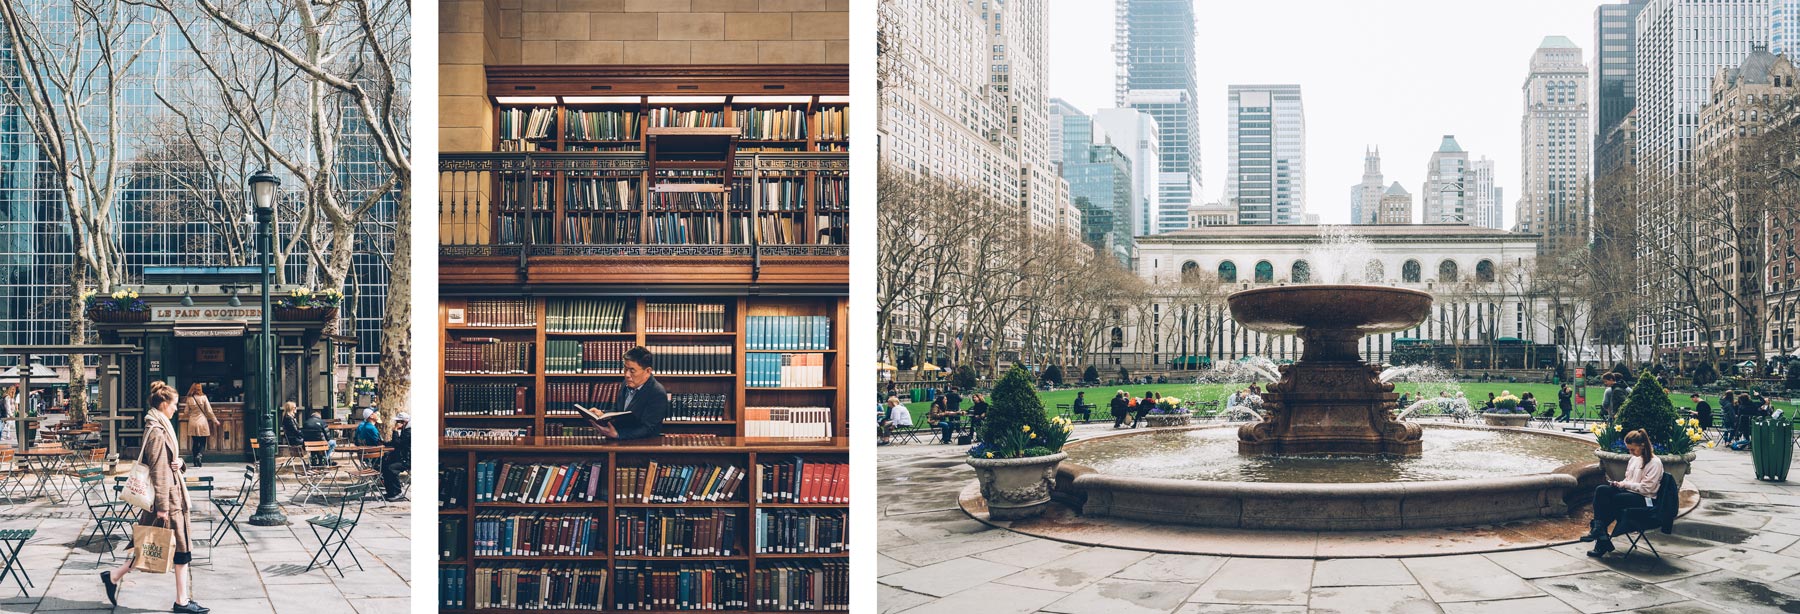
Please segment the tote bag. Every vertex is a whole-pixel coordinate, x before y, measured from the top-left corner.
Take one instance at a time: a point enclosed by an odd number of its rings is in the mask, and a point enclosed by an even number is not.
[[[154,504],[154,491],[151,484],[148,468],[142,462],[144,446],[141,445],[139,454],[123,486],[120,496],[121,500],[135,508],[144,511],[150,511]]]

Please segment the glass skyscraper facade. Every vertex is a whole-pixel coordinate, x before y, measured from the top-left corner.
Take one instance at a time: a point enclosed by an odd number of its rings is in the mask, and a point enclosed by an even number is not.
[[[1145,112],[1156,120],[1160,144],[1158,208],[1186,212],[1201,184],[1197,99],[1195,14],[1192,0],[1119,0],[1116,5],[1115,44],[1113,49],[1118,67],[1115,88],[1115,105]]]
[[[1229,163],[1226,181],[1226,200],[1237,204],[1238,224],[1299,224],[1305,221],[1305,131],[1304,112],[1300,85],[1231,85],[1228,90],[1228,149]]]

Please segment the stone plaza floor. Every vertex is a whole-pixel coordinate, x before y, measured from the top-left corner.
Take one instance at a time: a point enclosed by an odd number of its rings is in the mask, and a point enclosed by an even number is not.
[[[963,445],[914,444],[881,447],[878,454],[878,602],[881,613],[934,614],[941,612],[1099,614],[1238,612],[1304,612],[1593,613],[1626,611],[1668,614],[1695,612],[1800,612],[1800,481],[1773,483],[1754,480],[1748,452],[1702,449],[1689,479],[1702,495],[1700,506],[1676,522],[1674,536],[1653,532],[1651,538],[1663,556],[1660,562],[1641,549],[1627,559],[1616,553],[1598,561],[1584,555],[1590,544],[1569,543],[1491,553],[1379,558],[1328,558],[1304,551],[1288,558],[1177,554],[1066,543],[1010,531],[974,520],[958,504],[958,495],[975,477],[962,459]],[[1102,434],[1110,425],[1078,426],[1076,436]],[[1420,538],[1368,533],[1368,540]],[[1348,531],[1330,536],[1338,540],[1361,537]]]
[[[338,556],[346,577],[330,567],[305,569],[318,544],[305,519],[335,513],[338,505],[314,498],[308,506],[285,503],[298,486],[284,475],[280,485],[289,526],[264,527],[247,524],[257,502],[255,493],[237,521],[247,543],[230,534],[209,552],[203,542],[194,544],[194,600],[220,614],[394,614],[410,612],[410,521],[411,503],[371,499],[345,551]],[[76,614],[97,613],[168,612],[174,599],[173,575],[135,571],[127,576],[119,592],[119,608],[111,608],[98,575],[100,569],[111,569],[118,561],[102,553],[101,541],[75,546],[94,524],[78,496],[63,505],[40,498],[27,501],[0,501],[0,529],[37,529],[21,557],[34,586],[24,598],[10,576],[0,587],[0,612]],[[188,471],[189,476],[212,475],[224,496],[231,496],[242,481],[242,464],[222,463]],[[218,517],[212,505],[196,499],[191,529],[198,538],[212,527],[205,519]],[[351,548],[363,564],[360,572],[350,558]],[[124,554],[123,546],[115,542],[116,553]]]

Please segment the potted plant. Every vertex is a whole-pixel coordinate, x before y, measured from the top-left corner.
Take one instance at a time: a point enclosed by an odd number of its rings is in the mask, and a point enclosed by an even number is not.
[[[1623,480],[1630,458],[1623,440],[1626,433],[1639,429],[1645,430],[1651,442],[1653,451],[1661,461],[1665,472],[1674,478],[1679,487],[1697,454],[1693,450],[1703,438],[1698,420],[1680,417],[1669,400],[1667,393],[1656,381],[1655,376],[1646,370],[1641,372],[1641,376],[1622,407],[1610,421],[1592,426],[1590,431],[1595,434],[1598,447],[1594,452],[1609,480]]]
[[[376,392],[376,384],[374,379],[368,378],[356,378],[352,384],[353,391],[356,393],[356,405],[361,406],[372,406],[374,397]]]
[[[1184,407],[1181,399],[1173,397],[1162,397],[1157,402],[1156,406],[1145,415],[1150,427],[1181,426],[1189,424],[1191,413],[1189,409]]]
[[[105,296],[99,295],[97,291],[91,289],[83,292],[81,296],[86,317],[93,322],[122,323],[130,323],[147,322],[150,318],[150,309],[148,304],[139,298],[139,293],[135,290],[122,289]]]
[[[333,287],[317,291],[298,288],[290,291],[288,295],[276,301],[274,306],[276,319],[291,320],[325,321],[336,317],[343,298],[342,292]]]
[[[1518,408],[1520,399],[1504,389],[1494,400],[1494,408],[1483,412],[1482,417],[1485,424],[1489,426],[1522,427],[1528,424],[1531,416]]]
[[[1064,417],[1047,418],[1042,405],[1032,388],[1032,378],[1025,370],[1015,367],[995,385],[990,400],[990,408],[982,427],[981,442],[969,450],[967,462],[974,468],[991,517],[997,521],[1035,517],[1049,501],[1058,463],[1066,457],[1060,450],[1073,428]]]

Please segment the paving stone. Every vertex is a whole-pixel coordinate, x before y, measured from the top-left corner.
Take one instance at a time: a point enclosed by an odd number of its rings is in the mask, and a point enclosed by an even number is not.
[[[1785,556],[1742,547],[1733,546],[1718,548],[1688,556],[1687,559],[1734,571],[1762,581],[1774,582],[1800,573],[1800,558]]]
[[[1703,602],[1690,600],[1677,603],[1647,608],[1633,613],[1635,614],[1717,614],[1721,611],[1719,607]]]
[[[878,584],[877,597],[877,605],[881,614],[897,613],[916,606],[934,601],[935,597],[928,595],[907,591],[883,584]]]
[[[1621,574],[1607,571],[1593,573],[1542,578],[1532,582],[1542,590],[1585,613],[1594,613],[1643,608],[1682,601],[1686,598],[1681,595]]]
[[[1557,599],[1549,596],[1469,602],[1444,603],[1439,605],[1445,614],[1575,614],[1580,611]]]
[[[1400,586],[1352,586],[1315,588],[1312,592],[1309,612],[1321,614],[1389,614],[1411,614],[1438,613],[1443,611],[1419,585]]]
[[[1043,564],[997,580],[996,583],[1063,592],[1072,592],[1120,571],[1149,556],[1148,552],[1100,548],[1093,548]]]
[[[985,583],[907,610],[907,614],[958,614],[968,612],[979,612],[985,614],[1026,614],[1037,611],[1052,602],[1067,596],[1066,592],[1052,591],[993,583]]]
[[[1070,614],[1104,613],[1109,614],[1164,614],[1177,608],[1194,588],[1190,584],[1153,582],[1118,579],[1106,579],[1088,586],[1044,607],[1043,611]]]
[[[1090,547],[1047,540],[1032,540],[976,554],[975,557],[994,562],[1027,568],[1044,564],[1074,554],[1088,550]]]
[[[1542,593],[1528,582],[1512,574],[1499,565],[1479,555],[1460,555],[1455,556],[1403,559],[1406,567],[1436,602],[1476,601],[1534,596]]]
[[[1342,586],[1417,585],[1417,581],[1398,559],[1329,559],[1315,562],[1312,587]]]
[[[1640,554],[1629,557],[1611,556],[1599,559],[1600,563],[1614,571],[1645,582],[1660,583],[1713,571],[1718,567],[1673,555],[1660,558]]]
[[[1571,555],[1554,549],[1536,549],[1529,550],[1489,553],[1482,555],[1521,578],[1531,579],[1603,570],[1607,568],[1591,557]]]
[[[1158,553],[1142,560],[1113,575],[1114,578],[1167,582],[1183,582],[1198,585],[1210,578],[1228,559],[1224,557],[1204,555],[1166,554]]]
[[[1308,609],[1304,606],[1293,606],[1244,604],[1185,603],[1173,614],[1306,614]]]
[[[1231,558],[1187,599],[1194,602],[1282,605],[1306,605],[1312,572],[1313,561],[1305,559],[1267,559]]]
[[[962,557],[902,572],[882,578],[882,583],[906,590],[938,597],[942,597],[1021,571],[1018,567],[966,557]]]
[[[926,541],[910,546],[882,550],[887,556],[915,566],[925,566],[960,557],[964,557],[1034,540],[1034,538],[1010,531],[992,528],[985,532],[948,538],[938,542]]]
[[[1762,612],[1793,612],[1800,608],[1800,587],[1768,583],[1727,571],[1720,571],[1691,577],[1662,585],[1669,590],[1686,595],[1728,611],[1745,613]]]

